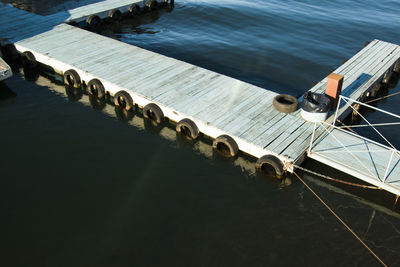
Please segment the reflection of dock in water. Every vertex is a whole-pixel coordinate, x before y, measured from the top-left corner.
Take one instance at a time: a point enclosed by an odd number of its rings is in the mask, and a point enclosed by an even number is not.
[[[150,121],[145,119],[140,111],[141,110],[132,110],[128,113],[122,109],[114,106],[112,102],[104,100],[100,105],[98,100],[89,95],[85,92],[78,95],[71,95],[71,89],[61,84],[62,81],[60,76],[46,73],[42,73],[43,75],[38,75],[35,80],[36,84],[46,87],[69,100],[70,101],[79,103],[87,107],[101,112],[112,118],[116,118],[124,123],[134,127],[139,130],[154,133],[171,142],[180,144],[183,146],[187,146],[209,159],[213,159],[216,155],[209,140],[205,138],[199,138],[193,141],[185,139],[175,131],[174,124],[170,123],[161,125],[164,127],[158,127]],[[254,161],[256,161],[244,156],[240,155],[233,160],[233,164],[241,168],[245,172],[252,174],[256,173]]]

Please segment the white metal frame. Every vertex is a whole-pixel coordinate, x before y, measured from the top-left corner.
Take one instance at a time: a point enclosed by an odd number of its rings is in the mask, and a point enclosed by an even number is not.
[[[398,119],[400,119],[399,115],[386,111],[344,96],[340,96],[335,114],[334,120],[331,125],[325,122],[314,123],[314,126],[309,148],[308,150],[308,154],[310,157],[313,153],[317,153],[321,154],[321,152],[313,152],[312,150],[317,141],[321,138],[327,135],[331,135],[349,154],[360,163],[360,166],[364,167],[368,171],[371,176],[376,178],[383,183],[385,183],[388,177],[389,171],[391,165],[395,154],[400,157],[400,152],[381,132],[376,129],[377,126],[388,126],[399,125],[400,122],[371,124],[368,120],[353,107],[352,104],[358,104],[375,110],[386,114]],[[370,171],[355,153],[364,153],[366,152],[370,153],[373,152],[387,152],[391,153],[390,158],[386,167],[385,173],[382,179],[377,174]],[[345,145],[332,134],[331,133],[333,128],[342,131],[361,139],[379,146],[382,147],[382,150],[371,150],[367,151],[357,150],[352,150]],[[352,109],[355,112],[368,124],[366,125],[338,126],[335,125],[338,115],[339,108],[342,101],[343,101],[345,105],[349,105]],[[349,131],[345,131],[344,128],[355,128],[357,127],[370,127],[388,144],[383,144]],[[326,134],[319,137],[320,138],[315,138],[317,126],[319,126],[323,128]],[[331,151],[327,152],[323,152],[324,154],[331,153],[336,153],[339,151]]]

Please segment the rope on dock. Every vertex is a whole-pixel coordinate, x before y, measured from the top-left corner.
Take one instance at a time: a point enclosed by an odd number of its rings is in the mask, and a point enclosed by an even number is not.
[[[337,215],[322,199],[315,191],[313,191],[309,185],[295,172],[293,172],[296,177],[306,186],[309,191],[313,193],[316,198],[336,217],[353,235],[355,237],[359,240],[362,245],[369,250],[369,251],[383,266],[387,266],[376,254],[372,249],[368,247],[354,231]]]
[[[366,104],[374,102],[390,97],[394,96],[398,94],[400,94],[400,92],[398,92],[388,95],[378,98],[367,101],[364,103]]]
[[[394,210],[397,204],[399,199],[399,195],[396,195],[396,198],[393,206],[393,210]]]
[[[354,133],[355,134],[360,135],[350,127],[340,120],[338,118],[336,121],[340,123],[344,128]]]
[[[329,180],[344,184],[357,187],[372,189],[377,190],[382,190],[381,188],[376,186],[364,185],[350,182],[338,179],[325,175],[318,173],[302,167],[296,165],[292,165],[296,168],[309,173],[323,178]]]

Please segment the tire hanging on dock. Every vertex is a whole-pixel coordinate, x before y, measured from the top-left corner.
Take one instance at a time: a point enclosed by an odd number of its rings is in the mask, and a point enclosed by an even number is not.
[[[223,155],[227,156],[234,157],[238,154],[239,150],[238,146],[234,139],[231,137],[227,135],[222,135],[218,137],[213,141],[213,149],[219,152]]]
[[[71,69],[64,72],[63,78],[65,85],[70,86],[68,87],[79,88],[81,85],[81,79],[79,75],[75,70]]]
[[[93,79],[89,81],[87,88],[89,94],[94,96],[98,98],[103,98],[105,95],[105,90],[103,85],[100,80],[96,79]]]
[[[114,102],[115,106],[123,108],[128,111],[132,109],[133,105],[133,101],[130,95],[130,94],[125,91],[118,91],[114,96]]]
[[[14,44],[8,43],[0,49],[2,49],[2,52],[5,60],[8,61],[15,61],[19,59],[19,55],[18,51],[15,46]]]
[[[160,107],[154,103],[148,103],[143,109],[143,114],[144,118],[153,120],[155,122],[158,124],[162,123],[164,119],[164,115]]]
[[[275,98],[273,100],[273,106],[277,111],[285,113],[289,113],[293,112],[297,109],[298,105],[298,101],[296,97],[286,94],[282,94],[275,96]]]
[[[141,10],[140,6],[136,4],[132,4],[129,8],[129,13],[133,15],[137,15],[141,14]]]
[[[158,7],[158,2],[155,0],[149,0],[145,5],[145,6],[149,11],[154,10]]]
[[[89,26],[94,27],[98,26],[101,22],[100,16],[99,18],[97,15],[90,15],[87,19],[86,21]]]
[[[400,73],[400,59],[398,60],[397,61],[394,65],[393,67],[393,71],[398,73],[399,71]]]
[[[200,133],[200,132],[197,126],[192,120],[186,118],[181,120],[180,120],[176,126],[176,131],[180,134],[186,137],[186,138],[194,140],[197,139]]]
[[[394,74],[394,72],[392,71],[387,71],[384,75],[382,79],[382,83],[386,85],[389,84],[389,83],[391,80]]]
[[[382,88],[382,84],[380,83],[376,83],[372,88],[370,91],[370,97],[373,98],[377,97],[377,96],[381,90]]]
[[[24,68],[32,69],[38,66],[38,62],[37,62],[35,57],[32,52],[28,51],[24,51],[21,56],[22,60],[22,64]]]
[[[113,21],[117,21],[121,20],[122,16],[122,15],[121,11],[117,9],[114,9],[110,11],[108,17]]]
[[[271,155],[265,155],[263,156],[257,160],[256,165],[256,169],[259,171],[265,171],[268,165],[274,169],[277,178],[281,179],[284,173],[284,166],[281,160],[275,156]]]

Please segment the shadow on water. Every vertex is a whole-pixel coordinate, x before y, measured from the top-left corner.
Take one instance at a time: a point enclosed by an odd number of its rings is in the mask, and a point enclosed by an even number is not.
[[[55,72],[51,72],[48,68],[36,68],[40,80],[46,79],[56,87],[65,88],[60,93],[66,96],[69,101],[83,104],[85,106],[89,106],[94,110],[100,111],[118,119],[120,121],[126,124],[155,135],[158,135],[170,141],[175,142],[178,146],[193,149],[199,152],[208,158],[227,164],[233,164],[240,167],[243,171],[252,175],[257,175],[254,166],[255,162],[254,158],[245,154],[240,154],[236,158],[224,157],[220,153],[216,153],[212,148],[212,139],[202,135],[196,140],[189,140],[176,132],[175,128],[175,124],[167,119],[163,122],[159,124],[152,120],[144,118],[141,110],[136,104],[132,109],[128,111],[121,107],[115,106],[111,96],[107,96],[103,99],[99,99],[87,93],[84,87],[80,88],[76,88],[63,85],[61,76]],[[271,172],[260,175],[263,179],[267,177],[272,181],[276,181],[275,175]]]
[[[161,132],[163,128],[167,126],[167,122],[156,123],[156,122],[150,119],[146,118],[145,119],[141,113],[142,116],[140,116],[144,121],[144,129],[148,132],[152,134],[159,135]]]
[[[116,118],[121,122],[152,134],[157,135],[171,142],[175,143],[178,147],[193,150],[198,152],[202,155],[219,165],[232,165],[237,166],[242,170],[243,174],[248,175],[251,179],[267,181],[276,185],[283,189],[299,183],[296,177],[288,173],[279,179],[275,176],[275,172],[273,168],[269,168],[265,169],[261,172],[255,169],[255,165],[256,159],[246,154],[240,152],[238,156],[232,158],[215,151],[212,147],[212,139],[201,134],[199,138],[195,140],[190,140],[175,131],[175,124],[167,120],[159,124],[149,119],[144,118],[141,109],[135,105],[133,109],[128,111],[123,108],[114,105],[112,97],[106,95],[105,99],[99,99],[88,94],[85,88],[73,88],[62,85],[66,89],[62,93],[66,95],[68,100],[72,102],[77,102],[90,107],[94,110],[100,111],[111,116]],[[394,197],[393,195],[384,191],[363,189],[329,181],[299,171],[302,175],[311,179],[310,181],[326,188],[346,194],[350,195],[367,205],[376,207],[378,205],[382,211],[389,212],[393,209]],[[304,167],[320,173],[323,169],[323,174],[358,184],[363,183],[357,179],[313,160],[309,159],[304,163]],[[37,75],[47,79],[55,85],[61,85],[62,78],[57,73],[51,72],[45,68],[37,68]],[[394,207],[395,213],[400,211],[400,204]],[[387,91],[382,91],[381,94],[387,95]],[[326,182],[327,186],[322,185]]]
[[[74,102],[76,102],[82,99],[83,93],[83,92],[81,88],[77,88],[70,86],[65,86],[65,93],[67,94],[69,101]]]
[[[125,108],[122,108],[118,106],[116,106],[114,107],[115,111],[115,114],[118,119],[122,122],[127,122],[131,121],[134,117],[135,116],[135,112],[132,110],[127,111]]]
[[[100,99],[92,95],[88,95],[90,104],[93,109],[101,111],[102,110],[106,107],[107,103],[105,99],[104,98]]]
[[[39,71],[38,67],[32,68],[27,67],[23,67],[23,71],[25,79],[28,81],[32,82],[36,82],[38,80],[39,76],[40,69]]]
[[[4,82],[0,82],[0,107],[5,104],[8,103],[12,103],[12,100],[18,95],[10,89]]]

